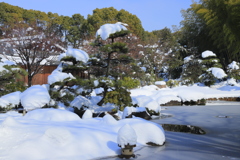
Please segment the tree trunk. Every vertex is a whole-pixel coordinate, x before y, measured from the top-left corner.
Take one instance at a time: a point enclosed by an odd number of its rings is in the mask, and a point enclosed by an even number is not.
[[[105,84],[103,93],[103,97],[97,104],[97,105],[102,106],[104,102],[104,98],[105,99],[108,88]]]

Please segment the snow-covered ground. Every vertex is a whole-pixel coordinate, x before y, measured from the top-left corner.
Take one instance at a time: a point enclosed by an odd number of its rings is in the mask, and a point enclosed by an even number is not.
[[[124,136],[135,136],[135,135],[130,134],[135,131],[136,136],[135,138],[137,149],[147,144],[145,143],[152,142],[161,145],[165,142],[165,137],[164,132],[161,126],[151,122],[139,118],[125,119],[117,121],[111,116],[107,115],[102,118],[92,118],[80,119],[76,114],[69,111],[57,109],[37,109],[29,112],[24,116],[16,112],[12,111],[5,114],[0,114],[0,159],[11,160],[15,160],[56,159],[60,159],[64,160],[69,159],[74,160],[85,159],[89,159],[120,154],[120,147],[118,147],[118,142],[122,145],[129,143],[133,143],[133,141],[128,142],[128,137],[124,140]],[[126,131],[124,135],[119,131],[125,125],[129,126],[133,131]],[[144,128],[148,128],[148,130],[144,130]],[[118,140],[118,136],[122,139]]]

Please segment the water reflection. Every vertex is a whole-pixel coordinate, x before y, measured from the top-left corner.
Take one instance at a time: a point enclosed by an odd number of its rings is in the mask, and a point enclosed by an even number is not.
[[[165,131],[181,132],[188,133],[197,134],[199,134],[202,135],[207,133],[202,129],[200,127],[188,125],[184,125],[168,124],[161,124]]]

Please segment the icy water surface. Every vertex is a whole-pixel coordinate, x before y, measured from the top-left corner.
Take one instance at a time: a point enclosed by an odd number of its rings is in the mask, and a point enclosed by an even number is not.
[[[172,115],[171,117],[160,119],[156,119],[150,120],[161,125],[165,124],[178,125],[185,125],[196,126],[200,128],[207,133],[202,135],[177,132],[169,131],[165,130],[166,141],[165,145],[160,147],[152,146],[147,146],[134,151],[137,160],[147,160],[145,159],[154,160],[240,160],[240,105],[208,105],[206,106],[172,106],[166,107],[166,109],[162,111],[163,114]],[[108,157],[100,159],[112,159],[117,160],[121,158],[115,157]]]

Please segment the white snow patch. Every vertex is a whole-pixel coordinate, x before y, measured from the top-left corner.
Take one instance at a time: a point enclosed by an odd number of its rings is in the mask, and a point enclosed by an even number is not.
[[[66,110],[58,109],[48,108],[50,109],[39,109],[33,110],[27,113],[23,118],[30,119],[41,121],[53,121],[57,122],[70,121],[79,121],[80,119],[80,117],[76,114]]]
[[[74,79],[76,78],[70,73],[64,73],[55,69],[51,74],[51,75],[48,76],[48,84],[50,84],[50,85],[56,82],[64,82],[62,81],[67,78]]]
[[[91,110],[87,109],[84,113],[82,117],[82,119],[88,119],[93,117],[93,114]]]
[[[24,109],[29,110],[33,109],[40,108],[49,103],[50,101],[50,96],[46,88],[43,87],[39,85],[34,85],[36,86],[33,86],[24,91],[20,96],[20,100],[22,105],[24,108]]]
[[[75,57],[77,61],[81,61],[85,63],[87,63],[89,59],[89,55],[84,51],[79,49],[69,48],[68,49],[66,53],[64,53],[60,54],[59,57],[59,61],[64,57],[66,56]]]
[[[212,56],[216,57],[216,53],[215,55],[212,51],[207,50],[203,52],[202,53],[202,58],[206,58]]]
[[[239,69],[239,63],[235,61],[234,61],[228,65],[228,67],[231,71],[231,69],[235,69],[235,70]]]
[[[121,147],[121,148],[125,148],[125,145],[136,145],[137,141],[137,136],[135,130],[128,124],[125,125],[119,129],[118,133],[118,137],[117,139],[118,145],[122,146]]]
[[[211,67],[213,68],[209,68],[207,71],[211,72],[214,76],[215,77],[219,79],[221,79],[227,76],[223,69],[215,67]]]
[[[109,34],[113,34],[122,30],[126,30],[128,29],[124,26],[128,25],[120,22],[118,22],[114,24],[105,24],[100,27],[100,29],[98,29],[96,33],[96,37],[100,36],[103,40],[105,40],[111,35]]]
[[[76,97],[75,98],[70,104],[71,107],[75,107],[79,109],[80,110],[83,106],[88,107],[92,106],[91,105],[91,101],[88,99],[80,95]]]

